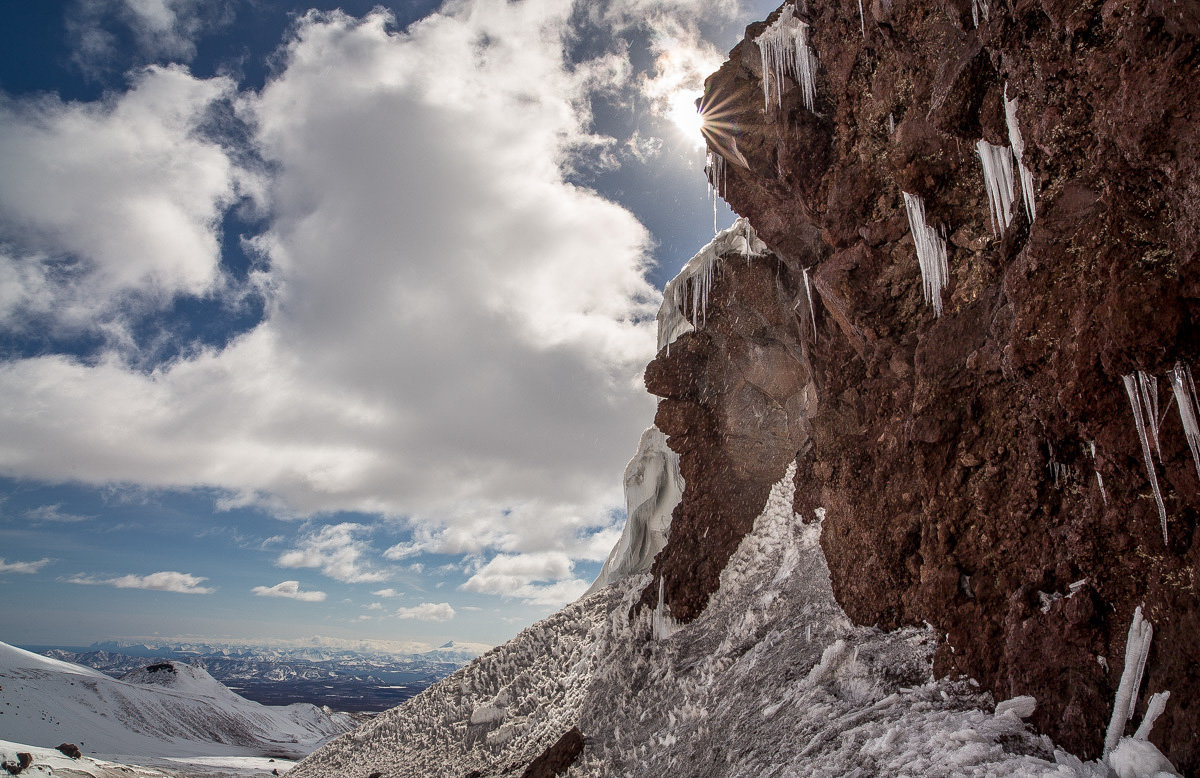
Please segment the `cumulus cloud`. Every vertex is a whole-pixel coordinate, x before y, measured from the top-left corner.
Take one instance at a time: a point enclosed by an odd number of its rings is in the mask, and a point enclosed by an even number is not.
[[[453,619],[456,611],[447,602],[437,603],[430,603],[426,602],[416,606],[398,608],[395,615],[401,619],[415,620],[433,622],[444,622]]]
[[[379,590],[373,591],[370,593],[376,596],[384,598],[392,598],[402,596],[404,593],[391,588],[385,588]]]
[[[46,558],[37,561],[21,562],[7,562],[2,558],[0,558],[0,574],[8,573],[27,574],[31,574],[36,573],[53,560]]]
[[[104,585],[126,589],[139,589],[190,594],[212,594],[216,588],[201,585],[208,578],[172,571],[161,571],[142,576],[128,575],[111,578],[98,578],[88,575],[80,574],[64,579],[69,583],[85,585]]]
[[[196,79],[181,67],[152,67],[135,74],[130,90],[95,103],[66,103],[53,96],[16,101],[0,97],[0,317],[0,324],[18,330],[30,320],[77,328],[101,329],[132,306],[156,308],[179,294],[199,295],[212,291],[220,280],[219,223],[223,212],[248,189],[252,177],[232,160],[227,149],[197,132],[213,104],[233,97],[235,84],[227,78]]]
[[[135,371],[116,353],[87,361],[51,355],[0,363],[0,472],[11,477],[184,488],[201,485],[226,490],[225,505],[261,505],[285,516],[347,511],[395,517],[469,554],[487,547],[510,553],[565,549],[604,526],[620,499],[619,475],[654,407],[639,378],[654,349],[652,322],[660,298],[645,280],[648,234],[630,213],[564,178],[575,156],[588,146],[587,79],[564,63],[562,42],[571,6],[566,0],[532,0],[522,3],[457,3],[397,34],[382,11],[357,20],[339,13],[311,14],[299,20],[274,77],[259,95],[243,95],[242,110],[271,169],[269,229],[254,243],[263,267],[254,280],[270,296],[264,321],[223,348],[198,349],[151,371]],[[131,157],[129,179],[117,177],[126,153],[117,138],[87,142],[107,161],[101,175],[79,162],[80,197],[68,196],[69,218],[53,203],[32,162],[23,175],[37,197],[10,207],[28,217],[29,255],[73,252],[86,259],[85,312],[110,309],[130,294],[193,293],[217,284],[215,225],[221,210],[244,190],[230,153],[193,133],[195,112],[229,88],[223,81],[195,81],[180,70],[159,69],[107,106],[56,106],[52,113],[72,118],[35,157],[44,160],[77,125],[150,136],[151,163]],[[302,540],[279,564],[320,569],[338,580],[378,580],[382,575]],[[23,300],[60,300],[35,284]],[[162,88],[161,108],[117,109],[145,104]],[[122,207],[115,222],[103,210]]]
[[[322,591],[301,591],[299,581],[290,580],[281,582],[273,587],[257,586],[252,589],[253,593],[259,596],[287,598],[305,602],[323,602],[326,598],[326,593]]]
[[[561,605],[578,598],[588,588],[588,582],[573,577],[573,562],[567,554],[560,552],[540,552],[529,554],[498,555],[479,568],[460,588],[468,591],[517,598],[539,605]]]
[[[357,536],[369,531],[367,526],[355,523],[342,523],[335,525],[327,525],[314,532],[302,536],[294,549],[285,552],[279,556],[276,563],[284,568],[315,568],[325,575],[336,580],[348,583],[381,581],[387,578],[387,572],[372,569],[367,557],[370,552],[369,544]]]

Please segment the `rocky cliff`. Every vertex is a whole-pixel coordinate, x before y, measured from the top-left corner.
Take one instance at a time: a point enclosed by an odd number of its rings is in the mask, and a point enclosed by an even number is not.
[[[687,622],[703,610],[726,562],[761,510],[771,485],[796,461],[796,511],[827,510],[821,538],[838,601],[854,621],[888,628],[929,622],[942,634],[934,665],[940,675],[969,674],[1000,699],[1036,696],[1035,725],[1078,754],[1097,756],[1123,667],[1126,632],[1138,604],[1155,628],[1141,700],[1162,689],[1173,694],[1151,737],[1187,775],[1200,769],[1200,596],[1198,590],[1200,473],[1189,365],[1200,369],[1200,88],[1200,5],[1172,0],[1073,2],[1061,0],[866,0],[788,5],[754,26],[709,81],[702,105],[717,191],[751,223],[772,253],[719,260],[702,322],[661,351],[646,373],[647,387],[662,399],[656,421],[680,459],[686,490],[641,601],[656,606],[660,587],[673,616]]]

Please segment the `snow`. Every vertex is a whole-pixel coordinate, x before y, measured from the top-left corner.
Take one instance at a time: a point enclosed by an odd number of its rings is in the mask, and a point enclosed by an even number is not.
[[[673,511],[681,499],[684,486],[678,455],[667,446],[665,435],[654,426],[643,432],[636,453],[626,467],[623,478],[627,517],[622,533],[597,578],[585,595],[593,593],[617,580],[648,570],[654,558],[665,545]]]
[[[1056,776],[1060,778],[1109,778],[1109,765],[1081,761],[1030,730],[1021,717],[1033,708],[1031,698],[1019,698],[996,705],[966,679],[932,679],[932,658],[939,636],[931,629],[906,628],[891,633],[851,624],[834,600],[820,543],[820,522],[805,523],[792,509],[794,470],[789,470],[771,492],[764,509],[720,576],[720,586],[699,618],[655,637],[652,611],[634,609],[650,576],[630,576],[572,604],[399,707],[325,746],[294,767],[293,778],[363,778],[377,771],[391,778],[515,775],[576,724],[588,739],[585,750],[566,775],[577,778],[695,775],[743,778],[766,776]],[[472,716],[480,707],[493,705],[501,693],[508,704],[504,727],[471,738]],[[1134,776],[1148,778],[1144,748],[1121,743],[1116,759],[1132,753]]]
[[[267,707],[235,695],[202,669],[175,662],[153,673],[143,669],[116,680],[90,669],[41,656],[0,642],[0,733],[8,740],[49,748],[64,742],[76,743],[86,754],[96,754],[119,761],[138,761],[133,757],[250,756],[279,753],[302,756],[333,735],[349,730],[354,724],[348,715],[329,713],[313,705],[297,704],[284,707]]]
[[[1007,147],[993,145],[982,139],[977,142],[977,151],[981,161],[985,186],[989,202],[994,234],[1002,237],[1013,217],[1014,180],[1013,175],[1013,158],[1011,150]]]
[[[703,327],[706,315],[708,295],[711,289],[718,260],[728,255],[739,254],[747,258],[767,254],[768,250],[746,218],[738,218],[731,227],[716,234],[712,241],[691,258],[677,276],[668,282],[664,290],[664,299],[656,318],[658,330],[658,349],[662,350],[684,334]]]
[[[948,279],[948,266],[946,240],[938,231],[926,224],[924,202],[922,198],[902,191],[904,199],[912,236],[917,255],[923,282],[923,290],[925,301],[933,306],[936,316],[940,316],[943,310],[942,291]]]
[[[1035,220],[1036,214],[1032,173],[1024,163],[1024,153],[1025,147],[1023,137],[1020,131],[1017,115],[1018,101],[1016,97],[1008,99],[1008,86],[1006,82],[1003,98],[1007,128],[1012,151],[1017,160],[1024,206],[1030,223]]]
[[[1149,433],[1147,427],[1146,415],[1150,415],[1152,422],[1154,418],[1150,408],[1143,406],[1143,398],[1146,392],[1145,374],[1140,371],[1122,376],[1132,409],[1139,440],[1148,477],[1152,488],[1160,520],[1164,543],[1168,544],[1168,533],[1165,507],[1151,455]],[[1155,405],[1157,399],[1155,391]]]
[[[0,739],[0,762],[18,762],[17,753],[28,753],[33,757],[33,761],[20,775],[43,778],[54,776],[77,778],[84,776],[92,778],[168,778],[163,772],[148,768],[95,759],[85,756],[79,759],[72,759],[53,748],[37,747]]]
[[[808,44],[809,25],[797,17],[793,3],[787,3],[781,8],[778,18],[754,41],[760,48],[764,97],[764,110],[770,111],[773,83],[776,107],[781,107],[784,78],[791,75],[801,86],[803,103],[809,111],[814,110],[815,98],[815,74],[818,66],[817,57]]]

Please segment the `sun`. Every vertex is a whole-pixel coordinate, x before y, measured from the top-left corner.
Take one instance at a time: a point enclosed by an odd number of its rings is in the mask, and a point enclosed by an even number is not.
[[[704,127],[704,119],[697,107],[695,101],[700,97],[700,93],[685,89],[679,89],[668,96],[667,116],[683,136],[697,149],[704,148],[705,142],[703,133]]]

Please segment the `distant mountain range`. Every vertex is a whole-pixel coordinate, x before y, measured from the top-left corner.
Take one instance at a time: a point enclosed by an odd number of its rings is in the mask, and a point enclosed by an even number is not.
[[[82,665],[116,678],[156,662],[184,662],[202,670],[241,695],[258,702],[272,705],[307,702],[351,712],[379,712],[403,702],[490,648],[486,645],[450,642],[427,652],[394,655],[365,644],[354,649],[334,646],[257,646],[222,643],[106,641],[83,647],[58,648],[43,646],[28,647],[53,659]]]

